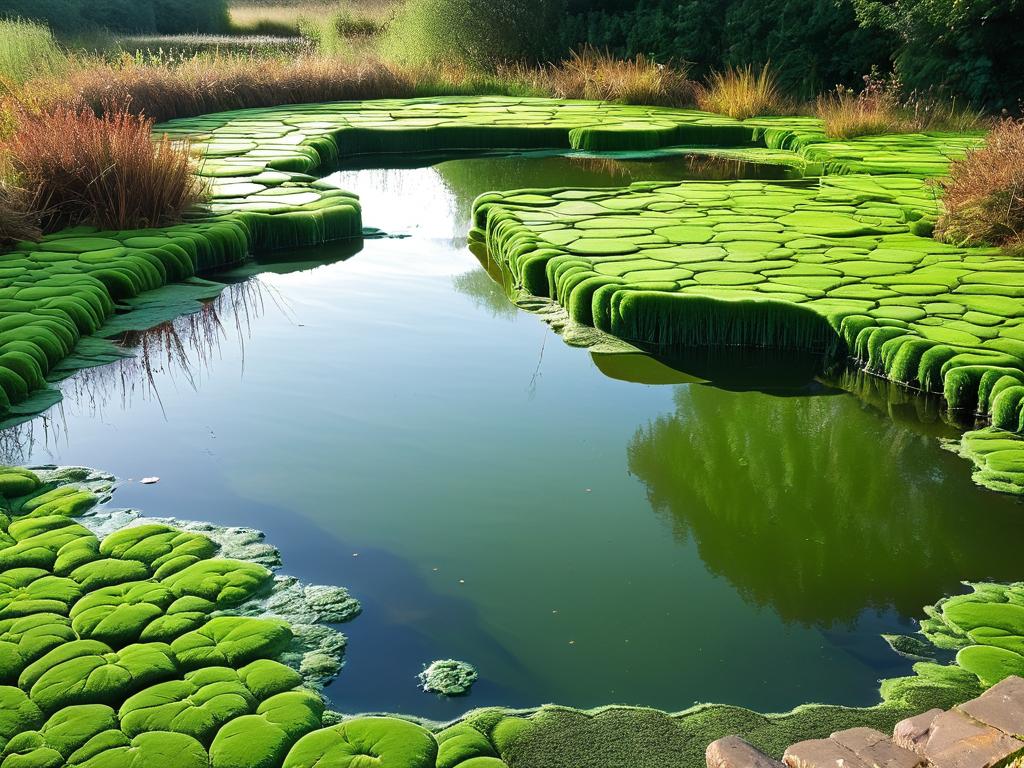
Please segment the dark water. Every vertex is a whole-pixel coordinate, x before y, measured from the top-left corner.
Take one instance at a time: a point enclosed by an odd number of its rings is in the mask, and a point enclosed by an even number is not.
[[[93,464],[125,478],[161,477],[156,486],[125,483],[116,500],[147,512],[259,527],[283,550],[285,571],[315,582],[345,584],[364,602],[364,614],[344,628],[350,639],[346,668],[328,692],[345,711],[404,711],[443,719],[480,705],[637,703],[678,710],[698,701],[723,701],[776,712],[809,700],[863,705],[877,701],[877,680],[910,668],[879,639],[879,633],[909,631],[922,606],[958,589],[961,579],[1017,579],[1021,504],[972,485],[967,463],[939,449],[938,438],[954,431],[911,414],[895,420],[868,402],[813,380],[810,367],[786,363],[781,380],[764,359],[740,361],[740,375],[695,356],[666,366],[647,358],[601,357],[566,346],[535,317],[514,308],[464,245],[472,197],[492,188],[610,184],[704,173],[682,158],[621,164],[560,158],[461,159],[422,169],[341,172],[336,183],[363,194],[366,224],[411,236],[301,253],[285,264],[262,264],[258,278],[234,286],[206,312],[129,340],[145,355],[69,379],[64,404],[1,438],[7,461]],[[472,661],[483,676],[468,698],[447,701],[417,691],[414,675],[434,658]]]

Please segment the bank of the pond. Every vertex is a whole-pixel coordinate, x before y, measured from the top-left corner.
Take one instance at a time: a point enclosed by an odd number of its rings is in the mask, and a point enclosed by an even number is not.
[[[951,707],[1020,669],[1024,659],[1002,646],[1020,642],[1024,627],[1015,614],[1024,586],[979,585],[973,594],[940,602],[921,627],[935,647],[959,649],[958,665],[920,662],[914,676],[883,682],[881,705],[860,709],[809,704],[785,715],[763,716],[742,708],[706,705],[674,715],[633,707],[607,707],[586,712],[551,705],[532,711],[476,710],[450,725],[429,727],[400,717],[350,717],[328,712],[317,689],[325,645],[309,649],[310,638],[334,632],[317,624],[350,619],[358,610],[345,590],[298,588],[260,563],[275,564],[275,553],[253,532],[148,522],[107,508],[114,478],[84,469],[28,470],[9,466],[0,472],[3,508],[0,571],[0,696],[6,716],[0,722],[0,745],[6,763],[55,766],[145,765],[154,768],[305,768],[326,763],[344,765],[364,754],[410,768],[552,768],[628,764],[632,766],[701,765],[706,744],[728,734],[739,734],[763,750],[777,755],[790,743],[862,724],[885,730],[904,717],[934,707]],[[916,650],[927,655],[929,644],[919,641]]]

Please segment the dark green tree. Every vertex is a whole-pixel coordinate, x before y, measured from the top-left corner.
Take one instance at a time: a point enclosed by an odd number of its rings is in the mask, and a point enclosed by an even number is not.
[[[864,26],[887,31],[898,36],[899,45],[895,58],[898,71],[907,87],[921,90],[941,90],[992,110],[1018,110],[1024,89],[1024,0],[854,0],[859,19]]]

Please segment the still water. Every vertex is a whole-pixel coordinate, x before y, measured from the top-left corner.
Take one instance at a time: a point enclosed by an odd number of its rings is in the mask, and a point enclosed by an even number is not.
[[[444,720],[474,706],[631,703],[678,710],[698,701],[721,701],[777,712],[807,701],[866,704],[877,701],[877,680],[910,670],[878,635],[911,631],[922,606],[959,589],[961,579],[1016,579],[1021,504],[972,485],[967,463],[940,449],[937,438],[956,434],[939,422],[897,419],[792,367],[781,384],[750,360],[745,374],[716,387],[651,359],[603,358],[567,346],[536,317],[516,309],[465,246],[471,201],[478,193],[497,188],[623,184],[633,180],[740,173],[680,157],[633,162],[548,157],[458,159],[425,168],[341,171],[330,179],[363,195],[365,224],[407,237],[328,247],[255,265],[203,313],[125,340],[140,356],[65,381],[65,401],[47,414],[0,437],[5,461],[92,465],[127,479],[160,476],[157,486],[126,482],[115,501],[151,513],[261,528],[283,552],[285,571],[312,582],[347,585],[363,602],[364,613],[343,629],[350,638],[346,667],[327,693],[344,712],[401,711]],[[476,664],[482,676],[469,697],[447,700],[418,691],[414,676],[431,660],[450,657]]]

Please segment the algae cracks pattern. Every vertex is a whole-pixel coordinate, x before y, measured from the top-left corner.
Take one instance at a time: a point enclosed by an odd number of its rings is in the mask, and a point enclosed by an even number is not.
[[[401,153],[515,149],[648,150],[684,145],[715,147],[728,154],[788,165],[808,173],[909,171],[920,175],[941,173],[951,157],[979,140],[976,136],[923,135],[829,142],[814,118],[765,118],[744,122],[697,111],[560,100],[487,97],[354,102],[237,111],[174,121],[159,127],[173,136],[189,139],[202,163],[198,171],[210,184],[211,202],[182,225],[134,232],[99,232],[85,226],[48,236],[38,243],[24,243],[0,257],[0,412],[22,418],[39,412],[58,399],[53,391],[26,402],[30,394],[75,366],[54,370],[82,336],[93,334],[113,313],[132,308],[125,301],[144,291],[243,260],[250,251],[315,244],[362,235],[358,198],[315,179],[347,156]],[[109,348],[79,357],[77,367],[110,359]]]

